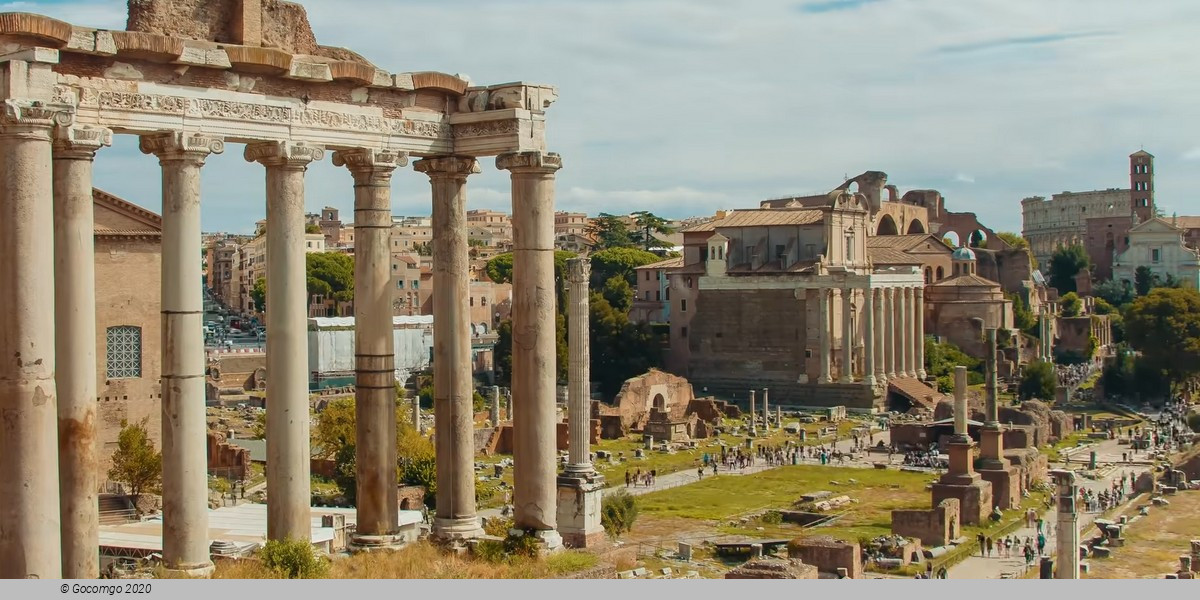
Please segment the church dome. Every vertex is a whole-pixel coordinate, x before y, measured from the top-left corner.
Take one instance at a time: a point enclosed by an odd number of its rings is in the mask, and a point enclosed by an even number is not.
[[[954,250],[952,254],[952,259],[958,261],[976,261],[976,255],[971,249],[964,246],[965,247],[960,247]]]

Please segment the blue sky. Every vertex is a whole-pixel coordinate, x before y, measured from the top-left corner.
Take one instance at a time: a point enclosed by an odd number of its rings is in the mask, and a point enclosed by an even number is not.
[[[718,209],[756,206],[762,198],[825,192],[865,170],[883,170],[900,189],[935,188],[945,194],[949,210],[975,212],[996,230],[1019,230],[1022,197],[1128,185],[1127,155],[1143,147],[1156,155],[1158,204],[1168,213],[1200,214],[1200,202],[1191,185],[1200,162],[1200,56],[1193,41],[1200,26],[1200,1],[1128,2],[1124,0],[760,0],[738,3],[721,0],[448,0],[440,2],[392,0],[308,0],[304,3],[320,44],[350,47],[389,72],[435,70],[466,75],[479,84],[520,80],[557,85],[561,98],[548,110],[550,150],[562,153],[565,165],[558,178],[558,205],[561,209],[618,212],[647,209],[672,218],[709,214]],[[263,169],[242,159],[241,146],[231,145],[224,155],[211,158],[204,172],[204,229],[248,232],[265,213]],[[134,137],[122,136],[97,159],[96,186],[158,211],[159,173],[154,159],[139,154]],[[84,26],[123,29],[124,0],[0,2],[0,11],[38,12]],[[353,201],[350,176],[327,160],[309,169],[308,208],[335,205],[348,213]],[[486,158],[483,174],[471,177],[468,194],[470,207],[508,209],[508,178]],[[428,179],[408,169],[394,175],[394,213],[429,214]]]

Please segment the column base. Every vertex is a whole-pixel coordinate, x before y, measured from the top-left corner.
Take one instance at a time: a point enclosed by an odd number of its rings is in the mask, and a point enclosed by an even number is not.
[[[607,537],[602,525],[601,515],[604,481],[604,476],[594,473],[584,479],[567,473],[558,477],[557,512],[558,532],[564,545],[570,548],[596,548],[607,544]]]
[[[818,377],[817,382],[819,384],[828,384],[832,382],[831,378],[826,376],[821,376],[823,377]]]
[[[352,535],[347,548],[352,552],[369,552],[391,550],[396,550],[415,540],[410,537],[399,533],[391,535]]]
[[[187,579],[209,579],[215,571],[215,565],[211,562],[201,564],[180,566],[173,568],[165,568],[164,571],[166,578]]]
[[[538,541],[541,547],[541,552],[543,555],[557,552],[563,549],[563,539],[557,530],[539,530],[527,531],[519,529],[513,529],[509,531],[509,535],[514,537],[518,536],[527,535],[534,536]]]
[[[455,518],[439,518],[435,517],[432,528],[431,537],[435,542],[446,543],[458,542],[479,537],[484,534],[479,517]]]
[[[923,370],[925,369],[919,369],[917,372],[917,378],[923,381],[927,378],[927,373]]]
[[[878,383],[876,377],[873,375],[866,375],[863,381],[867,386],[872,387],[876,387],[877,383]]]

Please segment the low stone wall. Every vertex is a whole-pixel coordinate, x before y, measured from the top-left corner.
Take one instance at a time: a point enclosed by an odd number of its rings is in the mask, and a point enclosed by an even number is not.
[[[819,571],[829,573],[836,573],[840,567],[846,569],[847,577],[853,579],[862,578],[862,566],[860,545],[856,542],[849,542],[838,540],[828,536],[816,536],[792,540],[788,545],[788,557],[816,567]]]
[[[960,500],[953,498],[943,499],[935,508],[927,510],[892,510],[892,532],[895,534],[919,539],[924,546],[944,546],[960,535]]]

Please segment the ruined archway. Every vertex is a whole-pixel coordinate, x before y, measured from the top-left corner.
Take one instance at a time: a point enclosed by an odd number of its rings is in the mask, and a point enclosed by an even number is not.
[[[977,229],[970,234],[969,239],[969,246],[975,248],[986,248],[987,242],[987,234],[981,229]]]
[[[877,235],[898,235],[900,230],[891,215],[884,214],[880,216],[879,223],[877,229]]]
[[[958,233],[953,231],[949,231],[942,234],[942,241],[952,248],[960,247],[962,242]]]
[[[652,401],[652,405],[653,409],[662,410],[666,410],[666,401],[663,395],[660,393],[655,395]]]
[[[412,501],[408,498],[403,498],[400,504],[400,510],[416,510],[412,505]]]
[[[927,233],[924,225],[919,219],[913,219],[910,223],[907,229],[907,234],[922,234]]]

